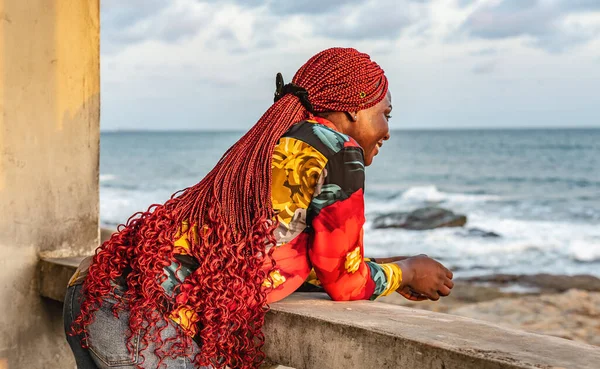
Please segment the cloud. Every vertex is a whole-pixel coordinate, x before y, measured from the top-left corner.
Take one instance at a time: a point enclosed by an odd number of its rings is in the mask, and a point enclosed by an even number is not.
[[[569,1],[562,0],[557,5],[560,9],[568,11],[600,11],[600,2],[596,0],[567,0]]]
[[[484,48],[482,49],[476,50],[469,53],[469,55],[474,56],[489,56],[498,54],[498,50],[495,48]]]
[[[384,1],[370,0],[359,5],[340,8],[338,12],[312,18],[313,33],[317,35],[335,39],[354,40],[396,40],[403,31],[411,26],[428,21],[429,15],[428,1],[410,0],[394,1],[388,0]]]
[[[169,2],[161,0],[130,0],[126,1],[118,0],[103,0],[101,3],[102,21],[106,26],[124,28],[132,25],[140,21],[153,16],[161,12],[161,11],[169,6]]]
[[[593,125],[598,115],[597,86],[600,82],[599,53],[600,38],[595,36],[600,14],[600,1],[530,0],[330,0],[297,2],[284,0],[102,0],[102,50],[103,128],[213,128],[217,121],[219,128],[247,129],[272,103],[275,72],[282,72],[287,81],[310,56],[323,49],[334,46],[353,47],[368,53],[386,70],[394,96],[394,105],[402,112],[392,122],[394,128],[432,126],[477,126],[484,122],[500,126],[535,121],[542,125],[560,125],[574,120]],[[550,59],[538,49],[561,51],[579,45],[568,53],[556,54]]]
[[[269,4],[272,0],[191,0],[200,3],[214,4],[217,3],[222,5],[225,4],[234,4],[234,5],[246,8],[252,8],[261,6]]]
[[[428,28],[430,0],[309,0],[301,2],[292,1],[258,0],[247,1],[237,0],[222,1],[210,0],[133,0],[129,1],[103,0],[102,5],[102,49],[104,54],[113,54],[133,45],[151,41],[166,43],[176,43],[203,34],[210,48],[227,50],[234,53],[244,53],[251,49],[267,49],[281,46],[308,37],[350,41],[396,41],[403,31],[413,26],[419,27],[418,35]],[[240,32],[240,23],[248,26]]]
[[[456,0],[457,5],[461,8],[463,8],[471,5],[473,4],[478,0]]]
[[[154,41],[166,44],[178,43],[201,35],[210,49],[220,49],[235,53],[240,53],[254,47],[265,48],[277,45],[272,39],[277,36],[273,31],[287,21],[286,17],[274,16],[269,8],[270,1],[260,0],[231,0],[227,1],[205,0],[133,0],[129,1],[111,0],[102,0],[102,49],[104,54],[113,54],[140,43]]]
[[[473,35],[491,39],[513,37],[519,36],[525,34],[541,34],[548,31],[549,23],[553,20],[554,14],[547,8],[539,7],[538,0],[505,0],[494,6],[485,6],[475,11],[465,22],[464,27]]]
[[[274,14],[283,15],[305,14],[312,15],[318,15],[332,12],[340,9],[341,8],[351,7],[363,4],[366,0],[306,0],[302,1],[271,1],[269,8]]]
[[[577,21],[577,17],[585,16],[591,12],[600,11],[600,2],[596,0],[502,0],[475,9],[461,26],[461,30],[471,37],[494,40],[523,37],[528,38],[533,46],[552,52],[561,52],[570,48],[587,42],[597,37],[600,29],[600,20],[593,20],[584,24]]]
[[[472,68],[471,71],[475,74],[481,75],[486,74],[491,74],[496,68],[497,63],[494,61],[488,61],[490,62],[485,62],[477,65]]]
[[[217,3],[224,4],[232,4],[240,7],[249,8],[264,7],[270,14],[280,16],[306,15],[317,16],[334,12],[347,7],[356,7],[368,1],[369,0],[306,0],[302,1],[272,0],[196,0],[197,2],[211,4]],[[430,1],[428,0],[411,0],[417,2]]]
[[[427,12],[427,4],[432,0],[331,0],[281,1],[272,0],[264,2],[257,12],[252,13],[254,18],[251,27],[248,31],[252,36],[252,40],[246,43],[261,49],[270,48],[295,42],[308,37],[313,37],[349,41],[390,41],[397,40],[402,31],[415,24],[422,24],[428,19]]]
[[[130,0],[126,1],[114,0],[105,0],[101,1],[102,23],[101,27],[103,52],[112,53],[130,45],[152,40],[167,42],[176,42],[195,35],[202,29],[202,25],[206,23],[212,14],[212,10],[208,5],[199,3],[193,0],[177,0],[173,1],[155,0]]]

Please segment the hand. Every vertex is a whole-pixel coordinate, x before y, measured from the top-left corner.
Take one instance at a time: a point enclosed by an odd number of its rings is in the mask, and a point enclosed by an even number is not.
[[[425,255],[420,255],[396,262],[402,271],[403,280],[398,292],[410,299],[416,301],[420,301],[423,296],[431,300],[435,301],[439,300],[440,296],[448,296],[454,285],[452,280],[453,273],[435,260],[430,258]]]
[[[416,292],[409,287],[407,286],[402,287],[395,291],[397,292],[404,297],[409,300],[414,301],[423,301],[428,299],[428,297]]]

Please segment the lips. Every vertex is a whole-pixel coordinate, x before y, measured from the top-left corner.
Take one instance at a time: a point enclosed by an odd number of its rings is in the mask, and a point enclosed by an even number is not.
[[[380,149],[383,145],[383,140],[381,140],[377,142],[373,150],[373,156],[375,156],[379,153]]]

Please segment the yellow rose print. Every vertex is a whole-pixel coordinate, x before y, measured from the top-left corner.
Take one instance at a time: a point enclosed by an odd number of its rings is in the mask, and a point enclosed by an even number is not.
[[[315,286],[320,287],[321,287],[322,284],[321,283],[318,279],[318,278],[314,269],[311,269],[311,273],[310,271],[308,278],[307,276],[306,282]]]
[[[311,146],[304,142],[293,138],[282,138],[274,151],[272,165],[272,188],[273,208],[278,214],[278,220],[284,224],[289,225],[297,209],[304,209],[308,208],[321,173],[327,162],[326,158],[318,151]]]
[[[170,314],[170,318],[175,322],[181,326],[181,327],[188,335],[194,337],[197,333],[197,326],[196,324],[200,319],[197,313],[188,307],[184,306],[174,311]]]
[[[183,221],[182,226],[177,232],[174,237],[175,238],[174,245],[178,249],[179,253],[184,254],[189,253],[191,246],[189,238],[189,221]],[[198,228],[196,224],[192,228],[192,236],[195,243],[198,243]]]
[[[278,269],[276,269],[270,273],[270,279],[268,278],[263,282],[263,286],[267,288],[271,288],[272,287],[274,289],[278,287],[286,281],[286,278],[282,275]],[[272,279],[272,284],[271,282]]]
[[[360,249],[360,247],[356,247],[353,251],[349,252],[346,256],[345,267],[346,271],[350,273],[355,273],[359,268],[360,264],[362,260]]]

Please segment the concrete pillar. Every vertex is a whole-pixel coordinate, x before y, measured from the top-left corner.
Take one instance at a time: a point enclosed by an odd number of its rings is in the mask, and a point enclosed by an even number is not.
[[[65,342],[62,328],[61,305],[39,297],[37,272],[39,256],[70,256],[90,252],[98,243],[99,112],[99,0],[0,0],[0,369],[35,368],[71,368],[75,365]]]

